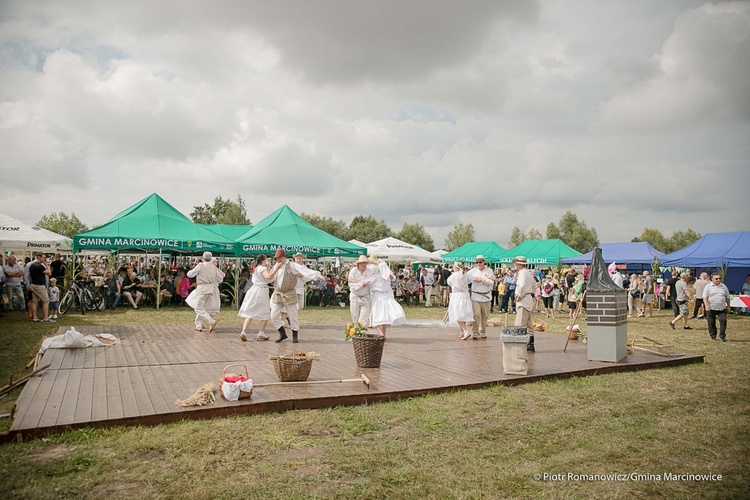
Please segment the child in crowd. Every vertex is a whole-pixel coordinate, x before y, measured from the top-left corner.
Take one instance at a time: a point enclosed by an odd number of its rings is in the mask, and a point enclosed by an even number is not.
[[[59,303],[60,289],[56,286],[57,280],[54,278],[49,278],[49,287],[48,291],[50,303],[49,304],[49,319],[57,319],[58,315]]]

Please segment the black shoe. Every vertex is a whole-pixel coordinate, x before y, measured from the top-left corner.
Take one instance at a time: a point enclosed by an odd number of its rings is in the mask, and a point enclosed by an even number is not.
[[[726,339],[724,338],[719,339],[722,341],[720,342],[726,342]]]
[[[673,331],[674,329],[675,331],[675,325],[671,322],[670,321],[669,325]]]
[[[298,343],[298,331],[296,331],[292,330],[292,335],[293,343]]]
[[[712,341],[716,341],[718,339],[714,336],[712,336],[711,339]]]
[[[693,330],[693,328],[689,326],[684,326],[684,330]]]
[[[702,315],[697,316],[697,319],[701,319],[705,318],[705,315],[702,314]]]
[[[285,330],[283,326],[278,329],[279,334],[280,334],[277,340],[274,341],[277,343],[281,342],[284,340],[288,338],[285,332]]]
[[[527,344],[527,352],[535,352],[534,337],[534,335],[530,335],[530,338],[528,343]]]

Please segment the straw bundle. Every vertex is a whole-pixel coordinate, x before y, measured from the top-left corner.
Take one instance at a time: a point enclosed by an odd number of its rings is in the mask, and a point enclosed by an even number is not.
[[[176,406],[186,407],[195,406],[202,406],[214,403],[215,399],[214,392],[216,388],[213,383],[209,382],[204,385],[195,391],[191,396],[184,400],[177,400],[175,403]]]

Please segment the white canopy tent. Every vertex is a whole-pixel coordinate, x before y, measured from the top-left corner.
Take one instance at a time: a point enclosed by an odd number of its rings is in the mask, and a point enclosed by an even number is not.
[[[389,237],[366,244],[367,252],[368,256],[375,256],[383,261],[392,262],[400,262],[423,263],[442,264],[444,260],[417,246],[397,239],[392,237]]]
[[[7,215],[0,214],[0,250],[7,251],[24,252],[28,252],[40,251],[48,253],[61,252],[70,252],[72,248],[72,239],[45,229],[35,226],[30,226]]]

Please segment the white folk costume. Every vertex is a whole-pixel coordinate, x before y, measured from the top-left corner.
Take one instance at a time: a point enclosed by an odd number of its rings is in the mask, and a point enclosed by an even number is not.
[[[283,325],[283,320],[281,316],[282,310],[286,309],[290,323],[293,335],[293,341],[297,343],[297,333],[299,329],[299,322],[297,305],[298,299],[296,288],[297,282],[297,278],[301,277],[307,281],[320,278],[321,273],[287,260],[279,269],[275,277],[274,286],[274,291],[271,297],[271,318],[275,328],[279,331],[280,335],[276,342],[280,342],[286,338],[286,334]]]
[[[270,301],[268,285],[269,281],[263,276],[263,272],[267,271],[266,266],[260,265],[255,268],[252,277],[252,286],[245,295],[243,302],[238,312],[238,316],[244,318],[249,318],[257,320],[270,320]]]
[[[494,273],[488,266],[481,270],[476,266],[465,274],[471,285],[471,292],[470,297],[472,305],[474,323],[472,330],[475,337],[485,337],[487,322],[489,314],[491,298],[491,291],[495,283],[494,278]]]
[[[448,310],[449,324],[457,324],[459,321],[464,322],[472,322],[474,318],[472,306],[468,288],[470,281],[467,275],[462,271],[456,271],[451,274],[447,281],[451,289]]]
[[[186,273],[189,278],[196,278],[196,287],[189,295],[186,299],[186,303],[195,310],[196,314],[195,323],[195,330],[202,331],[204,324],[210,327],[210,332],[215,328],[216,322],[212,316],[217,316],[219,312],[221,302],[220,298],[219,285],[222,281],[224,277],[224,273],[216,266],[209,261],[205,260]]]
[[[351,318],[353,323],[361,323],[366,327],[370,327],[371,292],[369,284],[369,280],[375,272],[369,265],[364,272],[360,272],[356,266],[349,271],[347,279],[350,291],[350,310]]]
[[[406,322],[405,313],[400,304],[395,300],[391,286],[391,279],[394,277],[389,267],[385,262],[381,262],[378,266],[376,274],[370,278],[371,298],[370,321],[370,326],[387,325],[398,325]]]
[[[527,351],[535,352],[535,343],[531,315],[534,305],[534,289],[535,281],[532,272],[525,267],[517,269],[515,294],[516,302],[516,318],[514,324],[516,326],[526,326],[529,337],[529,341],[527,345]],[[516,264],[527,265],[527,259],[523,256],[519,256],[512,260]]]

